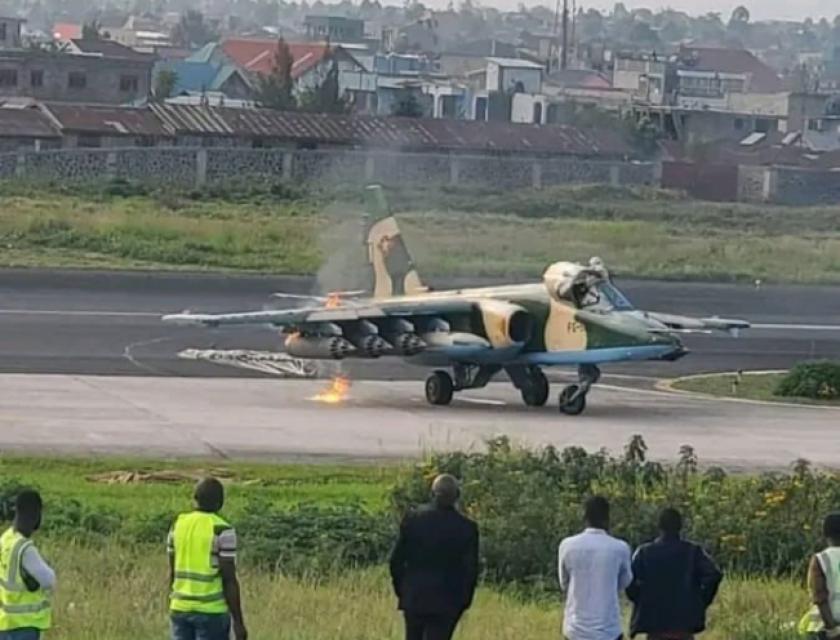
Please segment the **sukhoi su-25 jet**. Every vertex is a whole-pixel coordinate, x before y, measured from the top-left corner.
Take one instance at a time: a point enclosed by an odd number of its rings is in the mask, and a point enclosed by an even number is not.
[[[458,391],[483,387],[504,369],[528,406],[543,406],[549,398],[549,383],[542,369],[556,366],[577,367],[579,382],[564,387],[557,398],[560,411],[573,416],[584,412],[588,391],[600,378],[599,365],[626,361],[675,360],[687,354],[678,336],[684,332],[737,331],[751,326],[745,321],[716,318],[693,318],[637,310],[612,282],[602,260],[593,257],[587,265],[561,261],[548,266],[541,281],[535,283],[431,292],[422,282],[379,186],[367,187],[368,209],[375,219],[367,231],[368,260],[373,276],[373,292],[367,297],[312,297],[312,304],[302,308],[218,314],[183,313],[163,317],[166,322],[217,327],[232,325],[270,325],[285,334],[285,351],[291,356],[307,359],[327,359],[401,357],[410,363],[435,369],[425,382],[425,396],[432,405],[448,405]]]

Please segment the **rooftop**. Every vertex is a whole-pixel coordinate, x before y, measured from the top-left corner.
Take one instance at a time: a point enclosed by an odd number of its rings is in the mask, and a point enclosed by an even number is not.
[[[104,39],[88,39],[74,38],[70,40],[71,48],[76,52],[85,55],[95,55],[103,57],[135,60],[142,61],[152,61],[152,56],[148,54],[139,52],[129,47],[115,41]]]
[[[56,138],[60,136],[47,117],[36,108],[9,108],[5,106],[0,106],[0,137],[37,138]]]
[[[511,58],[487,57],[487,61],[498,65],[501,67],[540,70],[544,70],[544,65],[524,59]]]
[[[750,75],[749,91],[755,93],[777,93],[784,90],[784,84],[776,72],[750,52],[743,49],[736,49],[697,47],[685,47],[680,50],[678,57],[684,67],[695,71],[729,73],[734,74],[746,74]]]
[[[278,43],[277,39],[226,38],[222,43],[222,49],[226,55],[239,66],[247,71],[260,74],[268,74],[272,71]],[[338,48],[323,43],[287,43],[294,62],[292,66],[292,76],[296,79],[304,75],[323,61],[330,53]]]

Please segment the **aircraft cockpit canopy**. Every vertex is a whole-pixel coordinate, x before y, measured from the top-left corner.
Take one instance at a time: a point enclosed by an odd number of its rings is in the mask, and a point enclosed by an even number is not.
[[[577,308],[603,311],[616,310],[632,310],[633,306],[622,292],[611,282],[609,273],[601,259],[593,256],[586,266],[578,263],[560,262],[552,264],[544,273],[543,280],[549,294],[555,300],[574,304]]]

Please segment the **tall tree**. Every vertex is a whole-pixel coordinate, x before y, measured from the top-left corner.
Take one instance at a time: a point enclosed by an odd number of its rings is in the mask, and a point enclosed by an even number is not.
[[[162,70],[156,75],[153,93],[154,99],[159,102],[163,102],[172,95],[178,80],[177,73],[173,70]]]
[[[294,80],[292,76],[293,57],[289,47],[283,38],[280,38],[277,43],[270,73],[259,77],[257,83],[257,102],[263,107],[280,110],[294,110],[297,106],[294,94]]]
[[[86,22],[82,25],[81,36],[83,40],[102,40],[103,36],[101,26],[101,24],[95,19],[88,22]]]
[[[300,98],[300,108],[306,111],[322,113],[347,113],[349,109],[349,103],[340,95],[339,80],[339,72],[337,61],[332,60],[328,71],[324,78],[318,85],[303,92]]]
[[[173,29],[171,36],[174,43],[179,46],[187,48],[197,48],[202,46],[217,39],[218,35],[215,31],[206,21],[203,14],[199,11],[189,10],[181,16],[180,20]]]

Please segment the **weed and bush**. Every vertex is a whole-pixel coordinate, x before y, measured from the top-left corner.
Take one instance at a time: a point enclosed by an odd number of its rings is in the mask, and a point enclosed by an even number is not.
[[[778,383],[775,390],[776,395],[784,397],[795,397],[808,398],[816,400],[840,400],[840,363],[827,361],[800,363],[793,367]]]
[[[638,436],[629,443],[623,456],[612,457],[603,452],[591,454],[575,447],[560,451],[552,447],[535,450],[514,447],[506,437],[490,441],[487,453],[439,453],[414,470],[392,494],[397,512],[426,497],[429,478],[440,472],[449,472],[463,480],[463,504],[466,511],[481,523],[483,565],[487,579],[497,583],[555,585],[556,546],[562,538],[581,530],[581,503],[592,494],[606,495],[613,505],[613,532],[635,546],[654,537],[658,510],[665,506],[677,506],[687,515],[686,535],[704,545],[724,567],[733,573],[764,576],[799,575],[818,543],[821,519],[840,504],[840,480],[833,474],[816,472],[804,461],[797,462],[790,473],[768,473],[757,475],[729,475],[719,468],[701,469],[695,451],[685,446],[676,465],[663,465],[646,459],[646,445]]]

